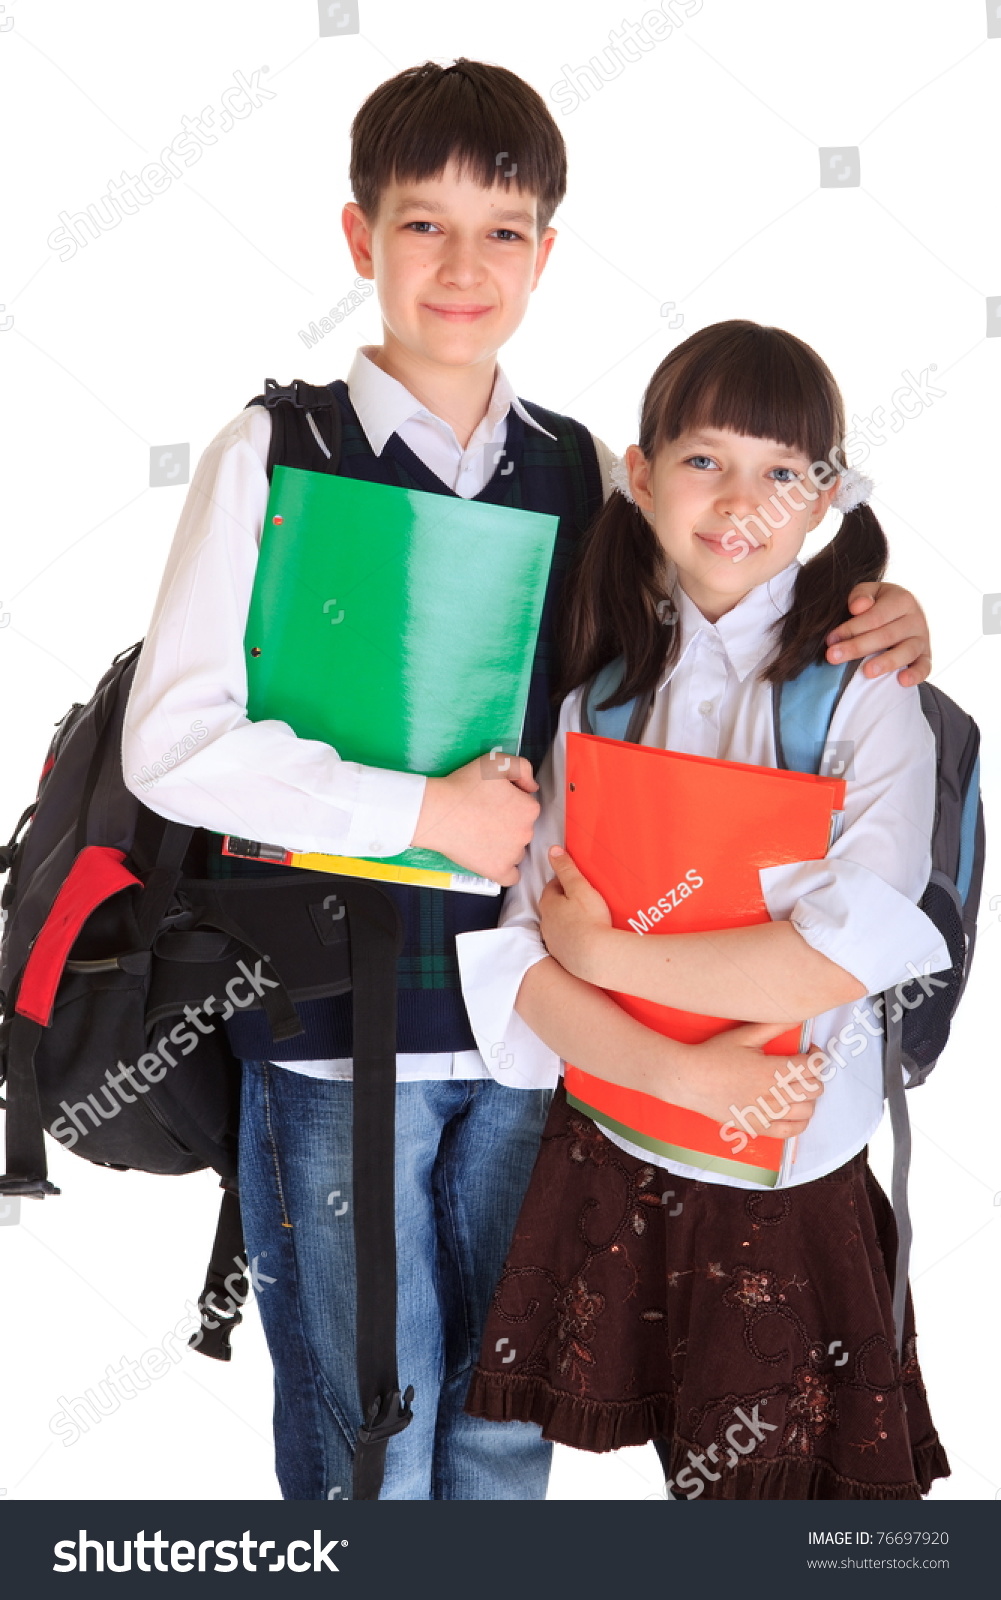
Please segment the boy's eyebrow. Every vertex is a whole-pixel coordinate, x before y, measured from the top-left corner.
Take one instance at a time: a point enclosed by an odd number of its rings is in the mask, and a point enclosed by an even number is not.
[[[401,215],[407,211],[417,209],[440,215],[448,211],[448,207],[442,202],[417,195],[402,197],[389,213],[394,217]],[[523,209],[509,210],[498,210],[492,206],[496,223],[519,222],[527,226],[534,226],[536,219],[532,212]]]

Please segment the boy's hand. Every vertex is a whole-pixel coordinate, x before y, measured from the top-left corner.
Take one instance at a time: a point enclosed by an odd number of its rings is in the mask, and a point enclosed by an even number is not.
[[[661,1097],[700,1112],[723,1124],[733,1119],[733,1106],[739,1111],[755,1107],[748,1120],[754,1132],[751,1136],[788,1138],[804,1132],[825,1085],[815,1072],[826,1064],[820,1052],[782,1056],[765,1056],[764,1045],[788,1029],[788,1023],[772,1024],[753,1023],[732,1028],[698,1045],[688,1047],[692,1070],[684,1073],[683,1088],[665,1089]],[[759,1095],[765,1099],[764,1109],[757,1104]]]
[[[530,763],[522,757],[510,756],[510,772],[500,777],[496,767],[487,769],[481,756],[444,778],[427,778],[425,797],[411,844],[441,853],[469,871],[509,887],[519,881],[517,867],[529,843],[541,806],[532,796],[538,788]]]
[[[548,855],[556,876],[545,887],[539,903],[540,927],[543,940],[549,952],[570,973],[587,981],[593,981],[593,962],[602,933],[612,927],[611,914],[602,896],[585,878],[565,850],[554,845]]]
[[[930,639],[927,620],[915,597],[908,591],[895,584],[871,582],[856,585],[848,599],[852,619],[840,625],[827,636],[827,651],[828,662],[845,662],[869,655],[875,657],[861,669],[871,678],[896,670],[901,686],[915,686],[927,678],[931,669]]]

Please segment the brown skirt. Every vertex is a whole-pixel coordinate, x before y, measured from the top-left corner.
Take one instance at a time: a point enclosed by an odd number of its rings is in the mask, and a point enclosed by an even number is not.
[[[890,1304],[897,1235],[891,1208],[861,1153],[828,1176],[796,1188],[750,1191],[678,1177],[619,1150],[590,1119],[570,1108],[561,1085],[554,1098],[539,1155],[490,1312],[466,1404],[470,1413],[490,1420],[534,1420],[549,1439],[592,1452],[664,1440],[675,1498],[790,1499],[917,1499],[950,1470],[930,1416],[915,1350],[912,1306],[908,1297],[902,1370],[896,1354]]]

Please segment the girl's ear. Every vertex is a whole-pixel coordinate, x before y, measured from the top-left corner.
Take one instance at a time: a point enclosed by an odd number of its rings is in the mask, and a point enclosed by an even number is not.
[[[652,516],[653,508],[653,499],[651,483],[652,465],[647,459],[638,445],[630,445],[627,450],[624,459],[628,471],[631,493],[636,504],[649,520]]]
[[[807,531],[811,531],[819,525],[827,514],[838,488],[838,480],[837,479],[826,489],[815,488],[817,498],[814,502]]]

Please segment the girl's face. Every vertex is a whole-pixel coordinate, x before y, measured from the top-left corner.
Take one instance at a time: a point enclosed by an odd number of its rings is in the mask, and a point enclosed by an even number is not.
[[[710,622],[714,622],[748,593],[790,564],[799,553],[807,533],[820,523],[837,488],[836,478],[825,462],[812,469],[809,456],[774,441],[709,428],[685,434],[663,446],[649,463],[636,445],[625,454],[634,500],[647,515],[667,556],[676,565],[681,586]]]

